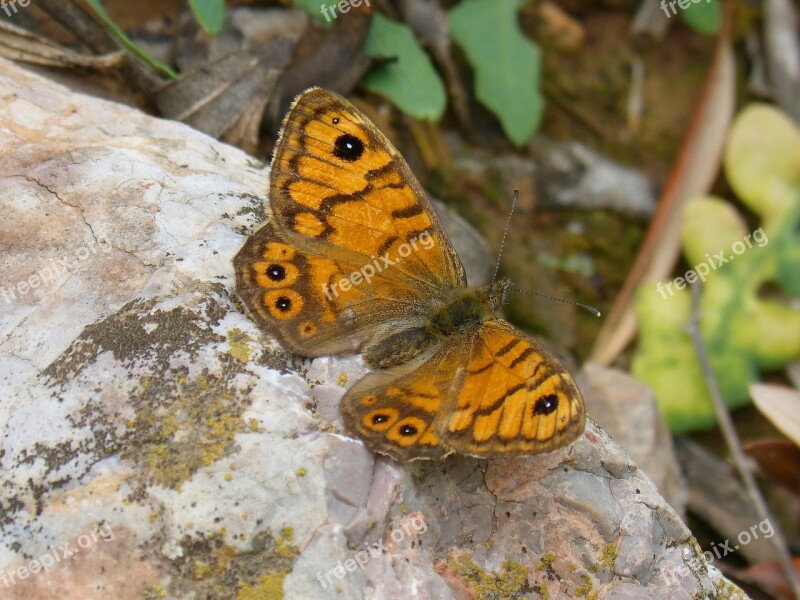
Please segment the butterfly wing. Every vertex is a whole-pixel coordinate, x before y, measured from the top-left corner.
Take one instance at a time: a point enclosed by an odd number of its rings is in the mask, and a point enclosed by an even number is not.
[[[281,136],[276,147],[271,174],[271,205],[278,228],[291,241],[302,242],[304,247],[324,246],[335,255],[359,256],[358,264],[366,264],[374,257],[390,256],[403,259],[393,265],[392,276],[414,282],[421,294],[432,293],[439,296],[443,288],[466,285],[463,267],[424,191],[402,157],[387,138],[359,111],[341,96],[319,88],[312,88],[297,98],[284,122]],[[434,238],[434,247],[415,251],[404,257],[399,256],[399,247],[427,233]]]
[[[340,403],[340,410],[347,434],[359,437],[371,451],[388,455],[398,461],[442,458],[453,451],[443,443],[438,429],[447,409],[447,393],[450,382],[463,376],[463,372],[455,371],[462,353],[457,348],[448,344],[428,351],[412,360],[392,368],[371,373],[362,378],[345,394]]]
[[[472,336],[463,379],[447,413],[446,421],[439,426],[440,434],[445,443],[459,452],[476,456],[487,456],[499,454],[527,454],[549,452],[567,445],[579,437],[585,428],[585,410],[583,398],[570,374],[558,359],[539,342],[523,334],[501,318],[484,322]]]
[[[471,332],[444,341],[440,346],[399,367],[367,375],[348,391],[340,404],[346,430],[359,436],[372,451],[383,453],[401,461],[419,458],[438,458],[453,452],[481,457],[549,452],[569,444],[582,433],[585,425],[584,403],[577,386],[559,360],[538,342],[522,334],[505,321],[492,318]]]
[[[340,96],[315,87],[298,96],[285,120],[272,163],[270,182],[272,221],[250,237],[234,259],[238,293],[259,325],[277,334],[283,344],[298,354],[313,356],[361,351],[407,330],[424,328],[425,319],[455,288],[466,285],[464,270],[423,190],[398,152],[365,116]]]

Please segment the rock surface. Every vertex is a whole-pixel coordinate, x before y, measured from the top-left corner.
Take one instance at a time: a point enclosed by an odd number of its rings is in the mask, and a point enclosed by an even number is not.
[[[658,408],[654,393],[648,386],[626,373],[614,369],[588,364],[584,367],[585,381],[580,381],[587,405],[587,411],[615,442],[624,448],[653,481],[659,492],[680,515],[684,515],[687,493],[669,430]]]
[[[0,462],[0,595],[4,598],[163,598],[420,598],[745,598],[705,561],[689,531],[636,464],[592,422],[575,446],[546,456],[491,460],[451,457],[442,463],[399,465],[368,453],[360,442],[340,435],[337,404],[344,390],[366,372],[359,357],[305,361],[287,355],[244,314],[233,293],[232,258],[247,234],[265,220],[264,195],[268,171],[257,161],[184,126],[150,117],[129,108],[75,93],[0,60],[0,142],[2,281],[0,292]]]

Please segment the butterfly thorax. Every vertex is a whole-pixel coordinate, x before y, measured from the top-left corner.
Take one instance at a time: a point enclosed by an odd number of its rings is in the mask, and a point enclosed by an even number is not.
[[[406,362],[450,338],[479,328],[480,324],[505,303],[510,281],[501,281],[479,288],[455,287],[449,301],[440,304],[426,321],[427,325],[420,327],[414,327],[386,335],[375,343],[368,344],[361,350],[369,366],[377,368],[385,368]]]
[[[427,332],[437,338],[449,337],[478,326],[505,302],[510,282],[504,280],[478,288],[460,288],[451,301],[443,306],[433,315],[427,328]]]

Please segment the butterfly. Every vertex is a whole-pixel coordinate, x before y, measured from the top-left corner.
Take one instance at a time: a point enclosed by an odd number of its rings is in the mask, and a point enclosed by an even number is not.
[[[344,395],[339,407],[346,432],[361,439],[369,449],[399,461],[442,458],[452,453],[483,457],[550,452],[570,444],[582,434],[585,424],[584,401],[570,373],[548,349],[495,314],[506,300],[510,283],[502,280],[483,287],[468,287],[464,268],[426,194],[401,155],[369,119],[343,97],[320,88],[312,88],[297,96],[284,120],[271,163],[270,190],[271,220],[248,238],[234,260],[237,291],[256,323],[274,335],[288,350],[306,357],[360,353],[373,370],[353,385]]]

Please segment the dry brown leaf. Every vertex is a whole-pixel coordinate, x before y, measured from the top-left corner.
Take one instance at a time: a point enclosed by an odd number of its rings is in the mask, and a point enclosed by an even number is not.
[[[744,581],[752,583],[765,590],[769,591],[776,598],[780,600],[793,600],[793,594],[780,564],[776,562],[763,563],[752,566],[738,573],[737,577]],[[794,557],[792,561],[795,572],[800,575],[800,557]]]
[[[800,497],[800,448],[791,441],[782,439],[761,439],[746,443],[743,448],[749,455],[755,459],[762,473],[791,492]]]
[[[772,422],[772,424],[797,445],[800,446],[800,391],[778,385],[762,384],[754,384],[749,386],[750,395],[759,411]]]
[[[124,50],[96,56],[85,55],[75,52],[6,22],[0,21],[0,54],[8,59],[46,66],[65,68],[81,67],[101,70],[115,68],[121,65],[125,56]]]

